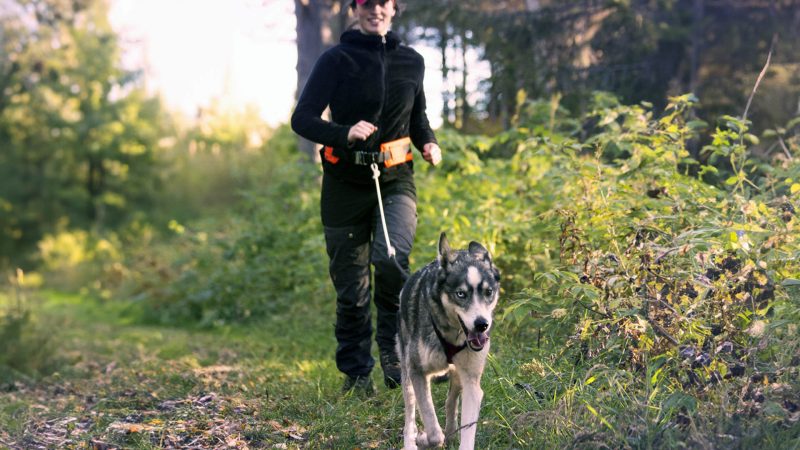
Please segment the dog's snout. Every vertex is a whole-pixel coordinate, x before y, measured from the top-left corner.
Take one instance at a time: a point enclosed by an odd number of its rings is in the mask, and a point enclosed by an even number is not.
[[[483,317],[479,317],[475,320],[474,325],[474,327],[476,331],[480,332],[484,332],[489,328],[489,324],[488,320]]]

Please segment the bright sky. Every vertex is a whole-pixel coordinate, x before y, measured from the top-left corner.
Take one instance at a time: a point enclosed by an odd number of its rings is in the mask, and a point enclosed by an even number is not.
[[[220,98],[227,93],[228,100],[237,106],[252,104],[258,107],[263,118],[273,124],[287,121],[292,107],[296,82],[296,59],[294,3],[286,0],[113,0],[110,15],[112,25],[124,38],[128,64],[146,68],[147,85],[150,89],[160,91],[168,105],[193,115],[199,106],[209,105],[211,98]]]
[[[296,83],[296,55],[294,1],[286,0],[112,0],[110,14],[111,22],[117,32],[121,33],[126,51],[127,64],[145,68],[148,88],[160,92],[169,106],[193,115],[199,106],[208,105],[213,98],[226,97],[234,106],[255,105],[265,120],[272,125],[288,121],[294,102]],[[441,60],[436,50],[416,47],[425,57],[427,68],[425,86],[428,103],[428,115],[432,125],[437,128],[441,122],[441,78],[439,70]]]

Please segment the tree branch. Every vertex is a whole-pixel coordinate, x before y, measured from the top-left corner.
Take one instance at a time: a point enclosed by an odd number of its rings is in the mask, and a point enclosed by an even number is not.
[[[742,121],[746,122],[749,109],[754,96],[770,64],[773,51],[778,38],[777,33],[774,33],[772,39],[766,62],[759,75],[747,102],[745,110],[742,117]]]

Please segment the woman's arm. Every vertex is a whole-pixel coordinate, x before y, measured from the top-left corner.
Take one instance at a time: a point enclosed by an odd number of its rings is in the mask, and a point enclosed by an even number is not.
[[[327,146],[344,147],[348,146],[348,138],[349,126],[341,125],[322,119],[321,115],[328,106],[338,83],[336,64],[335,58],[331,51],[327,51],[319,57],[300,96],[291,120],[292,129],[299,135],[313,142]]]
[[[413,143],[421,152],[425,160],[434,165],[438,164],[441,159],[441,153],[434,133],[430,126],[426,112],[426,101],[423,84],[424,78],[424,60],[420,78],[410,118],[410,136]]]

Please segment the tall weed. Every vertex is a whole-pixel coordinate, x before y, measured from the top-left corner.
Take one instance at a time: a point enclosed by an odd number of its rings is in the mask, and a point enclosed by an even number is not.
[[[30,308],[24,284],[24,273],[18,269],[14,275],[9,278],[10,283],[7,295],[0,294],[0,389],[8,388],[13,382],[19,379],[36,377],[48,374],[56,370],[60,363],[55,350],[52,331],[46,330],[35,320]]]

